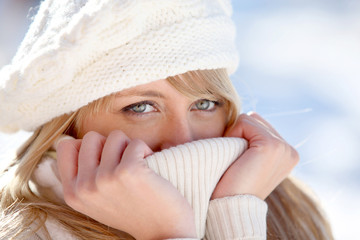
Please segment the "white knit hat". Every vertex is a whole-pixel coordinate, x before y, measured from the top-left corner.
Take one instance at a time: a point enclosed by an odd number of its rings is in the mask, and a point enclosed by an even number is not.
[[[54,118],[65,113],[70,113],[95,100],[110,94],[127,88],[172,76],[193,70],[227,68],[229,75],[235,71],[238,59],[234,41],[235,37],[235,27],[230,17],[232,12],[230,0],[44,0],[12,63],[0,70],[0,131],[12,132],[22,129],[31,131]]]

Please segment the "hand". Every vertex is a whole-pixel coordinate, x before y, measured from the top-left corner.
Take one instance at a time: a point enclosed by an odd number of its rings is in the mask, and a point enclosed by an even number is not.
[[[242,114],[239,116],[234,126],[226,131],[224,136],[229,137],[237,137],[244,138],[249,142],[249,147],[228,169],[218,183],[213,193],[212,198],[213,199],[242,194],[247,194],[254,195],[264,200],[288,175],[294,167],[299,162],[299,156],[295,149],[285,142],[277,132],[273,128],[273,127],[256,113],[249,114],[251,115]]]
[[[171,183],[167,181],[148,168],[144,158],[152,153],[151,149],[141,140],[131,140],[120,131],[113,131],[107,138],[95,132],[88,132],[82,140],[78,139],[66,139],[57,143],[58,167],[63,186],[65,202],[74,209],[100,222],[113,228],[127,232],[137,239],[144,239],[187,238],[196,237],[194,214],[190,205]]]

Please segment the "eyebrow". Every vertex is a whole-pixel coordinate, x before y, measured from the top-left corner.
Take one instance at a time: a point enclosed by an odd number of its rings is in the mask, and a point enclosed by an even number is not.
[[[116,93],[116,97],[136,96],[147,97],[154,97],[161,98],[165,99],[165,96],[159,92],[158,91],[150,90],[141,91],[137,90],[128,90],[123,93],[121,92]]]

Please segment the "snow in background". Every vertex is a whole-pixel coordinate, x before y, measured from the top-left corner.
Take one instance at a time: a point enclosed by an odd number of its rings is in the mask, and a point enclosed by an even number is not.
[[[301,161],[294,171],[294,175],[305,181],[318,195],[331,221],[336,239],[352,239],[360,237],[360,230],[357,223],[360,216],[360,121],[360,1],[356,0],[274,0],[270,1],[262,0],[233,0],[235,21],[238,33],[237,43],[241,58],[238,70],[232,77],[243,100],[243,111],[256,111],[266,118],[300,153]],[[37,0],[0,0],[0,67],[9,63],[25,33],[30,20],[28,16],[29,8],[37,5]],[[12,151],[29,134],[22,132],[14,135],[0,134],[0,158],[8,158]],[[30,10],[30,15],[37,10]]]

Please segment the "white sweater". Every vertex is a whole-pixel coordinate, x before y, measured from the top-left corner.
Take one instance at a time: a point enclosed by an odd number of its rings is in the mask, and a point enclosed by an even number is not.
[[[210,201],[211,195],[222,175],[226,170],[243,152],[247,148],[247,144],[245,140],[238,138],[215,138],[211,139],[205,139],[170,148],[153,154],[145,159],[149,167],[161,176],[171,182],[189,202],[194,210],[196,225],[198,239],[266,239],[266,218],[267,206],[265,202],[251,195],[241,195],[223,198]],[[53,157],[46,156],[38,166],[34,173],[34,180],[41,189],[59,200],[63,201],[62,187],[57,169],[56,161]],[[46,220],[46,226],[52,238],[56,240],[77,239],[65,230],[53,219]],[[36,233],[42,239],[45,237],[41,231]]]

